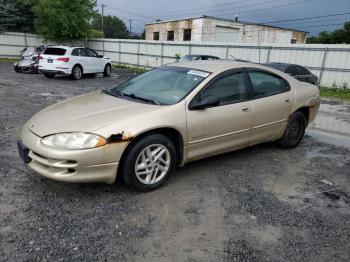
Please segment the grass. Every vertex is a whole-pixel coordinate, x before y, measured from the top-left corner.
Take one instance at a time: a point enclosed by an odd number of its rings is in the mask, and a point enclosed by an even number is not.
[[[140,67],[128,65],[120,64],[113,64],[113,68],[118,69],[126,69],[130,71],[135,73],[140,74],[144,73],[150,70],[149,68],[144,67]]]
[[[20,59],[12,58],[0,58],[0,62],[15,62],[19,60]]]
[[[350,88],[333,88],[321,87],[320,90],[320,95],[323,97],[332,97],[346,99],[350,99]]]

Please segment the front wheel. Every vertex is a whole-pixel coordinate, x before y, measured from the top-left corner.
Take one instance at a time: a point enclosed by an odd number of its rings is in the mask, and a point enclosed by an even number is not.
[[[129,148],[126,151],[121,164],[121,172],[122,178],[127,186],[131,189],[145,192],[160,188],[174,171],[176,160],[176,151],[173,142],[166,136],[159,134],[151,134],[139,140]]]
[[[305,115],[301,112],[295,112],[290,118],[288,125],[282,137],[278,140],[276,142],[280,147],[288,149],[297,146],[301,141],[304,135],[306,126],[306,119]]]

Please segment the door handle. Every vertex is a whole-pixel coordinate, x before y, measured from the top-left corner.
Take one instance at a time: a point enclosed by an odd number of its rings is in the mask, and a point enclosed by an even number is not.
[[[285,99],[286,104],[287,103],[291,103],[292,99],[290,98],[286,98],[288,99]]]
[[[250,108],[248,105],[247,107],[243,107],[242,110],[242,111],[247,112],[251,111],[250,110]]]

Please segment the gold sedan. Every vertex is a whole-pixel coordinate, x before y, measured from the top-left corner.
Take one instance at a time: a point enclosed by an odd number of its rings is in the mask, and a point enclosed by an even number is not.
[[[34,115],[23,127],[18,145],[20,155],[26,164],[38,174],[56,180],[68,182],[96,182],[115,183],[117,175],[121,177],[130,188],[142,191],[153,190],[163,185],[177,166],[182,166],[191,161],[234,150],[268,141],[275,141],[280,147],[289,148],[297,146],[302,139],[308,123],[315,118],[320,104],[318,87],[310,84],[301,82],[279,71],[255,64],[226,61],[197,61],[170,65],[158,68],[138,76],[110,90],[99,91],[75,97],[49,107]]]

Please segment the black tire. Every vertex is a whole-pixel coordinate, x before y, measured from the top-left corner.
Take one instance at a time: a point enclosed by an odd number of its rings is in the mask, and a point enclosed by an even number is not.
[[[48,78],[54,78],[55,74],[53,73],[44,73],[44,76]]]
[[[109,64],[107,64],[104,69],[103,76],[106,77],[110,77],[111,75],[111,65]]]
[[[76,65],[72,68],[72,72],[71,76],[73,80],[79,80],[81,79],[83,74],[83,70],[81,66],[80,65]]]
[[[283,148],[288,149],[296,147],[300,143],[303,138],[305,132],[306,124],[306,119],[305,115],[301,112],[295,112],[290,118],[288,125],[283,135],[280,139],[276,141],[277,145]]]
[[[128,147],[122,158],[120,169],[120,174],[123,181],[129,189],[145,192],[151,191],[156,189],[162,186],[170,176],[173,172],[176,165],[177,160],[177,156],[175,147],[172,141],[167,137],[163,135],[159,134],[151,134],[133,142],[133,144]],[[142,183],[139,179],[136,174],[136,164],[141,154],[144,150],[153,145],[159,145],[163,146],[168,150],[169,162],[168,168],[166,172],[159,181],[153,184],[148,184]],[[155,176],[153,170],[151,177],[156,176],[158,171],[156,171]]]

